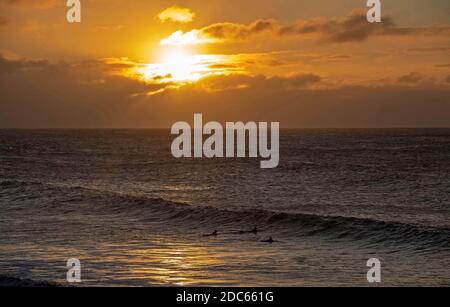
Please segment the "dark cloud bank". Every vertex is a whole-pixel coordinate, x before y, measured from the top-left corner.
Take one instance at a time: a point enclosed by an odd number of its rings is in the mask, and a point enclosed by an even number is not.
[[[283,26],[273,19],[259,20],[247,25],[232,23],[218,23],[210,25],[200,29],[200,33],[210,37],[226,41],[241,40],[260,33],[269,32],[276,36],[303,36],[312,34],[319,35],[323,42],[343,43],[348,42],[359,42],[364,41],[373,36],[415,36],[419,35],[438,36],[446,36],[450,35],[450,26],[446,25],[440,26],[412,27],[398,27],[390,16],[385,16],[382,23],[367,23],[366,10],[355,10],[346,16],[328,19],[322,18],[314,18],[305,20],[301,20],[291,25]]]
[[[191,120],[195,112],[202,112],[207,120],[228,121],[280,121],[283,127],[315,128],[320,127],[450,127],[450,85],[444,82],[440,84],[425,84],[417,83],[411,86],[410,82],[418,80],[416,75],[406,76],[407,85],[401,82],[376,87],[347,86],[331,89],[321,89],[322,79],[314,74],[293,76],[289,78],[256,76],[211,77],[193,85],[151,96],[142,95],[146,92],[158,90],[162,85],[153,85],[113,74],[115,68],[100,61],[91,61],[75,64],[60,63],[52,64],[46,61],[10,61],[0,57],[0,127],[5,128],[165,128],[180,120]]]

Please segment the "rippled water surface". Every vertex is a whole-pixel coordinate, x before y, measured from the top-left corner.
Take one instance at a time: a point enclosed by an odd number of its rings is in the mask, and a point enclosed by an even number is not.
[[[313,130],[281,131],[281,165],[275,170],[260,170],[259,160],[220,160],[173,159],[170,153],[171,137],[168,131],[134,130],[0,131],[0,275],[65,283],[67,258],[81,259],[83,285],[123,286],[170,285],[289,286],[366,285],[367,259],[375,257],[382,261],[384,285],[450,285],[450,130]],[[258,226],[261,232],[257,234],[239,233]],[[270,235],[278,241],[273,244],[261,243]],[[204,237],[215,230],[219,231],[218,237]]]

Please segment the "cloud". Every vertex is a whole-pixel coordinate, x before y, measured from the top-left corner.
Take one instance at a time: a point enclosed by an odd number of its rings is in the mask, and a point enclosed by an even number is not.
[[[218,23],[210,25],[200,29],[195,29],[187,32],[179,31],[175,32],[165,39],[161,40],[161,45],[171,45],[175,46],[180,45],[194,45],[210,43],[217,43],[221,42],[242,40],[257,34],[269,31],[274,31],[278,26],[277,21],[269,19],[271,20],[258,20],[248,25],[229,23]]]
[[[450,26],[411,27],[397,27],[390,16],[385,16],[382,23],[368,23],[366,17],[366,12],[363,10],[355,10],[344,17],[338,17],[330,19],[319,18],[296,22],[294,25],[281,27],[279,31],[279,35],[296,35],[319,34],[324,42],[335,42],[339,43],[350,42],[359,42],[364,41],[373,36],[392,36],[437,35],[446,35],[450,34]]]
[[[411,72],[411,73],[400,77],[398,80],[398,82],[403,83],[417,83],[423,80],[424,77],[419,73],[417,72]]]
[[[9,60],[1,56],[0,57],[0,75],[3,74],[10,73],[14,73],[22,71],[38,70],[48,66],[49,62],[45,60],[38,60],[34,61],[26,60]]]
[[[371,37],[380,36],[415,36],[419,35],[430,36],[445,36],[450,34],[450,26],[408,27],[397,27],[391,17],[385,16],[382,23],[368,23],[366,17],[366,11],[362,10],[355,10],[346,16],[328,19],[324,18],[317,18],[301,20],[291,25],[283,26],[273,19],[257,20],[247,25],[234,23],[218,23],[207,26],[200,29],[195,29],[188,32],[179,31],[163,41],[166,45],[179,45],[240,41],[261,33],[270,33],[275,36],[281,37],[286,36],[293,36],[304,37],[315,35],[323,42],[334,43],[363,42]]]
[[[195,45],[213,43],[219,42],[219,40],[215,38],[210,37],[201,34],[199,30],[193,30],[186,33],[180,30],[173,33],[168,37],[161,40],[160,44],[163,45],[175,46],[190,45]]]
[[[242,40],[257,34],[269,31],[274,31],[278,26],[276,21],[272,20],[258,20],[248,25],[246,25],[231,23],[217,23],[203,28],[199,30],[195,29],[187,32],[179,31],[173,33],[167,38],[161,40],[161,45],[171,45],[175,46],[180,45],[194,45],[212,43],[216,43],[228,41],[235,41]]]
[[[221,40],[240,40],[245,39],[253,35],[268,31],[274,31],[278,26],[275,20],[269,19],[271,20],[258,20],[248,25],[244,25],[231,23],[219,23],[208,26],[201,29],[200,33],[203,35]]]
[[[125,127],[136,128],[166,128],[180,120],[190,120],[195,112],[202,112],[207,119],[221,121],[280,121],[283,127],[305,127],[309,128],[326,127],[450,127],[450,84],[444,85],[418,83],[413,86],[398,84],[371,86],[358,86],[320,87],[326,81],[314,73],[269,77],[261,75],[251,76],[240,74],[224,76],[211,76],[192,84],[176,89],[163,91],[151,96],[133,94],[157,91],[167,85],[147,83],[121,73],[137,64],[125,58],[113,58],[72,63],[25,60],[8,60],[0,57],[0,91],[2,95],[0,102],[0,126],[12,128],[121,128]]]
[[[109,62],[105,60],[92,60],[75,63],[51,63],[47,61],[17,60],[8,60],[0,57],[0,91],[2,95],[0,102],[0,122],[2,126],[31,127],[47,126],[52,127],[84,127],[126,125],[130,125],[119,118],[128,112],[126,105],[133,93],[156,90],[161,87],[159,85],[147,84],[136,79],[122,75],[121,70],[127,69],[125,61],[119,62]],[[124,113],[119,116],[117,112]]]
[[[171,21],[174,22],[184,23],[188,23],[193,21],[195,17],[195,13],[190,9],[188,8],[184,8],[176,6],[172,6],[172,7],[167,8],[158,14],[157,17],[161,22]]]
[[[368,23],[364,12],[358,10],[352,12],[348,15],[344,17],[338,17],[330,19],[318,18],[300,21],[292,25],[280,27],[278,34],[284,36],[317,34],[321,35],[322,40],[330,42],[338,42],[361,41],[365,40],[372,34],[386,27],[390,27],[392,24],[391,18],[385,18],[382,24],[375,23],[375,24]]]
[[[322,79],[319,75],[313,74],[297,74],[289,76],[275,76],[269,77],[261,75],[252,76],[240,73],[235,74],[223,75],[212,75],[205,78],[198,82],[185,86],[188,88],[209,92],[221,92],[233,90],[251,89],[253,90],[266,92],[271,91],[292,91],[309,88],[309,87],[319,83]]]

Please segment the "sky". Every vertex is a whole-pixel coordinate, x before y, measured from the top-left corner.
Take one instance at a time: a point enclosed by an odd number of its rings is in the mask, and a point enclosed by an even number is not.
[[[202,113],[207,121],[277,121],[284,128],[379,128],[402,127],[450,127],[450,2],[446,0],[382,0],[383,23],[370,25],[366,19],[366,0],[243,0],[237,1],[87,0],[81,0],[81,23],[68,23],[66,19],[67,8],[64,0],[0,0],[0,128],[167,128],[178,121],[191,121],[194,113]]]

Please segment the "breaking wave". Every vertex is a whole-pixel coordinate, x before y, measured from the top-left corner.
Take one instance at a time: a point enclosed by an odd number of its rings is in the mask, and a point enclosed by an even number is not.
[[[310,236],[326,236],[336,240],[356,240],[378,245],[382,244],[399,243],[409,244],[416,250],[428,250],[450,251],[450,229],[446,228],[421,226],[404,223],[355,217],[329,216],[310,214],[280,212],[258,209],[231,210],[206,206],[195,206],[188,204],[169,201],[159,198],[152,198],[140,195],[132,195],[109,191],[104,191],[75,186],[45,184],[37,182],[27,182],[12,180],[0,181],[0,188],[4,196],[21,194],[22,202],[25,197],[36,198],[35,193],[39,194],[39,206],[43,206],[63,212],[67,210],[87,210],[91,213],[119,215],[121,217],[131,217],[144,222],[152,223],[171,224],[192,229],[218,227],[240,230],[258,225],[262,230],[266,229],[275,230],[287,237]]]

